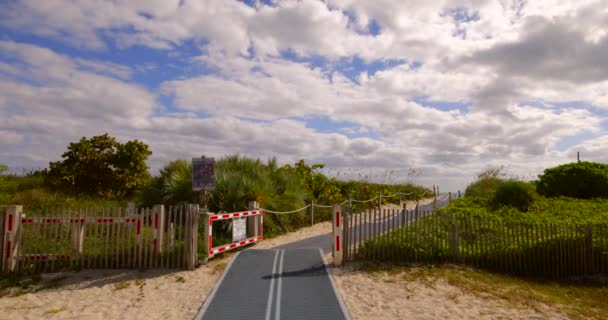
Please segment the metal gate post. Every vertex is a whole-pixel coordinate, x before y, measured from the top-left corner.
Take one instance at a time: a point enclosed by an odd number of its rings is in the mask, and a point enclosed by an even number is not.
[[[261,215],[253,215],[255,216],[248,217],[247,220],[247,229],[250,234],[246,236],[251,237],[258,237],[262,235],[262,231],[260,227],[262,223],[263,219],[262,221]],[[255,211],[260,210],[258,202],[254,201],[249,201],[248,206],[248,210],[251,211]]]
[[[332,206],[332,210],[333,222],[332,226],[333,232],[332,243],[333,241],[333,248],[332,252],[333,258],[333,262],[335,266],[341,266],[343,263],[343,228],[342,209],[341,205],[337,204]]]

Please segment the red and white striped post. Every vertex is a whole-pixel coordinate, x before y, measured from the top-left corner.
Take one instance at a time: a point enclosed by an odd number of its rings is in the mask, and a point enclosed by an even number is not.
[[[342,208],[340,204],[332,206],[332,214],[333,218],[332,231],[333,229],[332,238],[333,248],[332,252],[333,256],[333,262],[335,266],[341,266],[343,263],[343,225]]]
[[[13,205],[5,207],[4,226],[4,232],[2,246],[3,244],[1,271],[15,271],[17,264],[17,260],[19,248],[18,238],[17,236],[20,225],[23,206],[18,205]]]

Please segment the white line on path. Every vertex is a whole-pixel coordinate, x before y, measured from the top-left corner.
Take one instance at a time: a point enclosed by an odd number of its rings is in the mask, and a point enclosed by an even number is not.
[[[282,287],[282,279],[283,267],[284,255],[285,251],[281,249],[281,255],[279,264],[278,277],[278,282],[277,295],[275,309],[275,320],[279,320],[280,318],[281,293]]]
[[[266,320],[270,320],[271,314],[271,307],[273,295],[274,287],[274,276],[276,272],[277,262],[277,258],[279,254],[279,250],[277,250],[275,254],[273,265],[270,287],[267,303],[266,314],[265,318]]]

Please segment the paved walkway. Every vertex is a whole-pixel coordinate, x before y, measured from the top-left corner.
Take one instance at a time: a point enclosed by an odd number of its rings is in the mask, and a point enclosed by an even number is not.
[[[206,319],[222,320],[235,319],[277,319],[298,320],[329,319],[333,320],[350,319],[346,310],[338,295],[324,263],[319,249],[257,250],[250,249],[238,253],[227,268],[218,284],[195,319]]]

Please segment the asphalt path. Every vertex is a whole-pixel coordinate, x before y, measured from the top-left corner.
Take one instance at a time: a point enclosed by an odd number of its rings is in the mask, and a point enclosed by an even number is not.
[[[401,225],[410,221],[415,220],[415,216],[411,215],[402,215],[400,210],[395,216],[388,216],[383,219],[378,219],[372,222],[359,224],[352,231],[353,238],[352,243],[367,239],[369,232],[366,232],[371,229],[376,230],[381,233],[385,231],[394,224]],[[274,247],[274,249],[320,249],[325,253],[331,252],[332,248],[331,233],[321,235],[312,237],[302,240]],[[419,206],[419,212],[418,217],[421,217],[427,214],[432,214],[433,208],[433,203]],[[446,206],[449,202],[448,195],[440,195],[437,200],[436,207],[439,208]]]
[[[343,320],[350,319],[344,305],[337,294],[335,287],[322,259],[321,251],[316,249],[262,250],[248,249],[238,253],[227,268],[205,304],[201,309],[195,319],[232,320],[238,319],[311,320]]]

